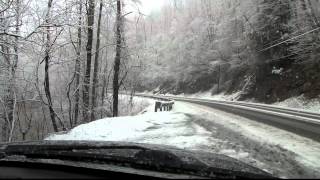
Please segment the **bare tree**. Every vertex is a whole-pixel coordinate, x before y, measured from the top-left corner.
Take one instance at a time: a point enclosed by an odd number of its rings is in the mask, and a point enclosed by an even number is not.
[[[77,57],[75,67],[75,85],[76,89],[75,94],[75,99],[74,116],[74,125],[77,125],[78,121],[79,114],[79,110],[80,92],[80,84],[81,58],[82,37],[82,0],[79,0],[79,8],[78,31],[78,42],[77,53]]]
[[[98,77],[99,63],[100,47],[100,43],[101,25],[101,20],[102,16],[103,4],[102,0],[100,0],[99,12],[98,23],[97,32],[96,49],[94,65],[93,81],[92,86],[92,97],[91,95],[92,100],[91,117],[91,121],[94,121],[95,119],[95,109],[97,106],[97,94],[96,90],[98,83]]]
[[[89,5],[87,15],[87,39],[88,37],[86,49],[87,53],[87,57],[86,70],[84,80],[83,100],[84,108],[83,113],[84,121],[89,121],[89,117],[90,113],[89,114],[90,108],[90,97],[89,93],[90,87],[91,67],[92,56],[93,36],[93,28],[94,22],[95,16],[94,18],[95,10],[95,0],[90,0],[88,1]]]
[[[118,116],[118,111],[119,95],[119,91],[120,87],[119,80],[120,69],[121,61],[121,54],[122,46],[121,48],[122,42],[122,33],[121,35],[122,29],[122,7],[121,0],[117,0],[117,10],[116,29],[116,53],[114,66],[114,70],[113,89],[113,116],[116,117]]]
[[[18,105],[17,118],[18,123],[19,131],[20,132],[22,136],[22,140],[25,141],[27,136],[31,129],[31,126],[33,117],[33,113],[32,111],[28,113],[26,105],[26,101],[24,101],[25,99],[22,94],[21,98],[22,102],[21,101],[21,105]],[[26,125],[23,125],[22,121],[22,117],[20,117],[20,114],[23,113],[21,116],[23,116],[25,120],[24,123]],[[28,115],[29,114],[31,115]]]
[[[5,121],[3,131],[3,137],[5,140],[12,141],[13,133],[15,126],[16,118],[15,114],[17,97],[16,99],[16,73],[18,65],[19,57],[18,52],[19,54],[18,46],[19,48],[20,30],[20,25],[21,13],[20,9],[21,4],[21,0],[14,1],[9,1],[4,5],[6,5],[1,11],[1,17],[0,15],[1,20],[0,27],[1,31],[4,31],[1,36],[6,36],[6,38],[1,38],[0,44],[1,46],[0,53],[3,57],[6,63],[5,71],[8,72],[9,77],[7,84],[5,97],[3,101],[4,105],[5,114]],[[10,17],[14,17],[14,24],[10,25]],[[13,33],[9,33],[10,27],[14,27],[15,29]],[[10,9],[14,11],[14,15],[9,12],[5,15],[5,11],[9,11]],[[13,48],[13,52],[12,54],[10,48]],[[5,19],[8,21],[3,21]]]
[[[50,54],[51,45],[50,22],[50,13],[52,6],[53,0],[49,0],[48,3],[48,7],[47,12],[46,19],[45,19],[47,27],[46,28],[46,42],[45,59],[45,80],[44,84],[46,97],[47,97],[49,110],[50,112],[50,116],[52,123],[54,131],[57,132],[59,131],[58,128],[56,121],[56,115],[54,111],[53,106],[50,88],[50,77],[49,72]]]
[[[101,118],[103,118],[103,109],[105,101],[105,97],[107,93],[108,86],[111,73],[111,70],[109,74],[108,72],[108,49],[105,50],[106,54],[105,65],[103,71],[102,83],[101,100],[101,107],[102,105],[101,112]],[[109,16],[107,13],[107,30],[109,27]],[[109,34],[108,32],[106,38],[108,42],[109,39]]]

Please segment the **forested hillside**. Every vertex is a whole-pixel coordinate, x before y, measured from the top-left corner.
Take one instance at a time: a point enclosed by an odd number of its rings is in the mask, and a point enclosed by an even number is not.
[[[241,92],[240,100],[252,98],[260,102],[271,103],[284,100],[290,97],[304,95],[308,98],[316,98],[320,93],[320,4],[319,0],[283,0],[279,1],[267,0],[172,0],[159,12],[142,19],[137,18],[136,28],[131,28],[129,32],[138,36],[130,43],[138,45],[137,57],[144,65],[138,90],[142,91],[146,90],[166,93],[179,94],[183,93],[190,94],[210,90],[212,94]]]

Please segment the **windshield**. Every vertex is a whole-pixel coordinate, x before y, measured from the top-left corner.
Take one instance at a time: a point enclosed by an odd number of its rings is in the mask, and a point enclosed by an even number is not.
[[[235,159],[281,178],[320,178],[320,0],[130,0],[0,0],[0,142],[47,141],[93,141],[142,143],[163,146],[171,146],[189,151],[200,151],[224,155]]]

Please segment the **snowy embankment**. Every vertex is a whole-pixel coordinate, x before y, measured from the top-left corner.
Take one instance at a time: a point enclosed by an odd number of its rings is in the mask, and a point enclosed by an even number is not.
[[[302,96],[290,98],[282,102],[275,103],[274,105],[284,107],[297,109],[309,111],[313,112],[320,113],[320,97],[317,99],[307,100],[302,94]]]
[[[77,140],[100,141],[119,141],[143,143],[170,145],[182,148],[192,148],[202,144],[210,143],[208,137],[210,134],[198,125],[193,123],[188,115],[181,112],[174,111],[170,112],[162,112],[154,113],[154,105],[151,105],[139,114],[140,115],[122,117],[101,119],[90,123],[81,125],[75,128],[66,134],[58,135],[52,135],[45,140]]]
[[[165,95],[172,96],[181,97],[190,98],[194,98],[210,100],[214,100],[229,101],[234,101],[238,100],[238,99],[241,94],[241,92],[240,91],[236,93],[228,95],[227,95],[223,93],[216,95],[212,95],[211,91],[206,91],[208,92],[201,92],[193,94],[187,94],[173,95],[168,93]],[[151,94],[153,93],[147,92],[145,93],[147,94]]]
[[[309,178],[320,177],[320,144],[311,140],[296,135],[273,127],[207,107],[186,103],[176,102],[172,112],[162,112],[154,113],[154,105],[150,106],[140,114],[136,116],[113,118],[107,118],[79,126],[64,135],[53,135],[45,140],[78,140],[101,141],[119,141],[156,144],[165,145],[170,145],[189,150],[199,150],[223,154],[237,159],[251,165],[267,171],[278,177],[287,177],[292,178],[307,177]]]

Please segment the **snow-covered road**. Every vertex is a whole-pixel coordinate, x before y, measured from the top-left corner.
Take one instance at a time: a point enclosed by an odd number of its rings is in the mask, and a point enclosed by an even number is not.
[[[147,109],[144,114],[136,116],[104,119],[87,124],[82,125],[70,131],[68,134],[51,136],[46,140],[67,140],[124,141],[131,142],[170,145],[189,150],[199,150],[223,154],[237,159],[271,173],[277,177],[290,178],[313,178],[320,177],[320,144],[316,142],[273,127],[217,110],[208,107],[186,103],[176,102],[172,112],[153,113],[153,105]]]

